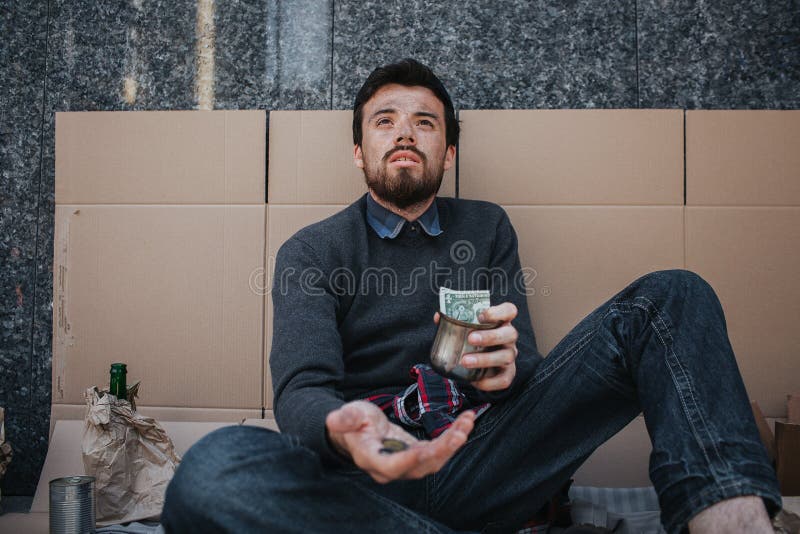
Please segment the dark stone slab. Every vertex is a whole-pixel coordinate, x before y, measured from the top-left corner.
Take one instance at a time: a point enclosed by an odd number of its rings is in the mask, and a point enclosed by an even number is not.
[[[54,206],[53,195],[50,193],[39,201],[38,233],[37,237],[38,253],[35,264],[36,274],[36,286],[32,343],[31,369],[32,399],[29,416],[29,423],[33,431],[31,438],[30,445],[33,456],[42,459],[46,456],[48,445],[52,391],[52,319],[53,281],[52,268],[53,262]]]
[[[416,0],[403,2],[341,0],[334,3],[333,108],[350,108],[358,87],[374,67],[402,57],[414,57],[431,66],[444,81],[457,107],[464,109],[507,108],[611,108],[636,106],[635,1],[619,1],[537,1],[438,3]]]
[[[37,181],[37,202],[34,219],[37,223],[36,256],[31,263],[31,273],[35,275],[35,302],[31,303],[32,322],[28,323],[27,343],[29,399],[25,417],[27,457],[31,462],[17,464],[24,474],[24,481],[11,482],[18,493],[33,493],[47,447],[51,398],[52,322],[52,275],[53,253],[55,111],[190,109],[196,106],[194,76],[196,6],[194,1],[135,1],[121,3],[67,2],[57,0],[51,3],[47,86],[42,142],[42,165],[41,182]]]
[[[192,109],[195,105],[194,92],[196,3],[192,0],[135,0],[123,2],[77,2],[53,0],[51,8],[51,22],[48,73],[48,109],[57,111],[80,110]]]
[[[0,207],[2,245],[0,245],[0,287],[2,291],[0,301],[0,403],[5,409],[6,438],[12,445],[14,456],[2,481],[2,494],[21,495],[32,495],[44,457],[38,457],[30,445],[40,433],[30,425],[32,394],[32,324],[34,309],[34,266],[36,219],[36,205],[25,202],[10,207]]]
[[[37,216],[40,184],[40,167],[43,87],[45,76],[45,61],[47,18],[47,0],[17,2],[0,7],[0,33],[3,37],[3,44],[0,48],[0,185],[0,406],[5,407],[6,437],[14,449],[14,456],[2,483],[2,494],[32,495],[44,457],[33,445],[41,433],[31,425],[32,383],[32,325],[35,306],[34,302]]]
[[[263,0],[254,3],[237,0],[222,0],[216,3],[215,21],[216,29],[216,109],[326,109],[330,107],[330,69],[332,18],[332,0],[301,0],[297,1]]]
[[[640,0],[639,5],[639,67],[641,106],[647,108],[687,108],[691,109],[736,108],[800,108],[800,4],[793,0],[778,0],[767,2],[711,2]]]

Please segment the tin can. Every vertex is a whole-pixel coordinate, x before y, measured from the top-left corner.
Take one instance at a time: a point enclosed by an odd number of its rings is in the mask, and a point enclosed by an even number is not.
[[[88,476],[71,476],[51,480],[49,484],[49,500],[50,504],[49,521],[51,534],[74,534],[95,533],[96,510],[95,506],[95,478]]]
[[[454,319],[440,313],[440,318],[437,333],[432,346],[430,356],[432,367],[440,374],[455,379],[469,382],[479,380],[492,373],[496,372],[496,368],[466,368],[460,365],[461,358],[464,354],[484,351],[486,347],[479,347],[471,345],[468,340],[468,334],[475,330],[484,330],[496,328],[502,323],[493,324],[489,323],[470,323]]]

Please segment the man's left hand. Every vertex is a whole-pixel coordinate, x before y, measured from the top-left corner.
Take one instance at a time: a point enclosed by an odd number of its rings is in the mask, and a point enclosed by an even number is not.
[[[469,353],[462,356],[461,365],[466,368],[495,368],[496,372],[487,374],[483,379],[471,383],[475,388],[484,391],[496,391],[508,388],[511,384],[516,374],[516,368],[515,361],[518,354],[516,343],[518,336],[518,332],[511,322],[517,316],[517,307],[512,303],[506,302],[495,306],[489,307],[480,314],[479,319],[481,323],[501,323],[498,327],[486,330],[476,330],[470,333],[468,340],[474,346],[488,347],[493,349],[477,353]],[[438,325],[439,316],[438,311],[433,318]]]

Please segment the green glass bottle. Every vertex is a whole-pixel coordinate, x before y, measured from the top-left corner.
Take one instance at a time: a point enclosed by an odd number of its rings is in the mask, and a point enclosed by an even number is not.
[[[115,396],[120,400],[127,400],[127,395],[126,376],[127,372],[125,363],[112,363],[110,371],[110,384],[109,393]]]

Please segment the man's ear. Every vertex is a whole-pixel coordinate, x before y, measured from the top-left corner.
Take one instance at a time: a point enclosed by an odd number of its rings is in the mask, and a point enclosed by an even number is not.
[[[363,153],[360,145],[354,145],[354,162],[355,166],[361,169],[364,169]]]
[[[451,168],[455,161],[456,151],[456,145],[449,145],[446,151],[444,163],[444,170],[447,170]]]

